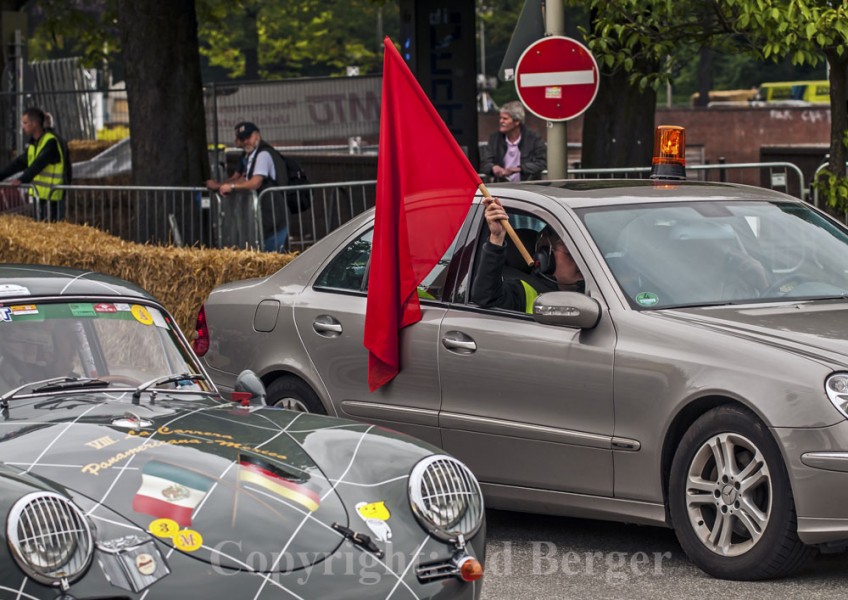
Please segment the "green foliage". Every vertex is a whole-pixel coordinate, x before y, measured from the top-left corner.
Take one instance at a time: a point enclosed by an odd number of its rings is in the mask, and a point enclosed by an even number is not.
[[[824,199],[827,206],[836,212],[844,214],[848,213],[848,177],[840,176],[828,169],[824,169],[818,174],[818,178],[814,183],[820,195]]]
[[[101,62],[117,51],[118,46],[115,22],[117,12],[115,0],[91,0],[87,2],[63,0],[40,0],[33,12],[33,21],[37,23],[28,42],[28,58],[33,61],[72,56],[82,57],[85,66],[101,66]]]
[[[255,48],[258,54],[259,76],[270,79],[295,76],[344,75],[348,66],[358,66],[361,74],[380,72],[382,61],[382,39],[378,40],[377,25],[382,11],[383,30],[390,31],[397,28],[398,18],[396,4],[381,5],[373,0],[301,0],[295,3],[288,0],[197,0],[199,23],[200,52],[213,66],[222,68],[229,78],[246,76],[245,50]]]

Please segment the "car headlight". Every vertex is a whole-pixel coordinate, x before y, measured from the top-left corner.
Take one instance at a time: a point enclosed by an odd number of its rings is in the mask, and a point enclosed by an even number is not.
[[[93,554],[93,536],[88,522],[81,510],[65,497],[51,492],[35,492],[22,497],[11,508],[7,524],[7,538],[15,561],[26,574],[38,582],[50,585],[65,585],[83,574],[90,564]]]
[[[848,373],[834,373],[829,376],[825,383],[826,392],[831,402],[842,415],[848,418]]]
[[[482,524],[484,513],[483,496],[475,476],[463,463],[451,457],[443,455],[434,455],[424,459],[413,467],[409,480],[409,497],[412,509],[420,524],[431,534],[444,541],[456,540],[460,535],[466,538],[476,533]]]

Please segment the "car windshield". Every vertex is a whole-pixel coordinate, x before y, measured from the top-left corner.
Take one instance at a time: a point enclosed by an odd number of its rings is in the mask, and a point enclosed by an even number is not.
[[[171,318],[154,307],[137,304],[99,302],[39,302],[35,300],[31,303],[6,303],[0,306],[0,396],[23,385],[55,378],[95,379],[114,386],[131,387],[169,374],[201,372],[191,355],[180,342]],[[207,386],[206,382],[198,382],[198,386]]]
[[[710,201],[583,209],[579,214],[631,305],[637,308],[657,308],[778,301],[786,298],[809,299],[842,297],[848,294],[848,238],[845,228],[803,204],[790,202]]]

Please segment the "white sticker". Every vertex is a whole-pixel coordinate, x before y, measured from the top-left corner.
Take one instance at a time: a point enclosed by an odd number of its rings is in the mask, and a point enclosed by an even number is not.
[[[28,288],[15,284],[0,284],[0,297],[12,296],[21,295],[30,295]]]
[[[152,317],[154,325],[161,328],[166,329],[170,329],[165,319],[159,310],[150,307],[149,311]]]
[[[0,321],[4,321],[9,322],[11,321],[11,312],[9,308],[0,307]]]

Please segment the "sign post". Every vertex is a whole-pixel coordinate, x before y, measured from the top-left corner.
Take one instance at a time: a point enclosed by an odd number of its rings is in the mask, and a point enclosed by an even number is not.
[[[557,128],[558,124],[581,115],[594,101],[599,85],[599,69],[594,57],[584,45],[573,39],[561,36],[548,36],[530,45],[517,61],[515,82],[517,94],[527,109],[537,116],[548,121],[548,179],[565,177],[567,157],[559,153],[560,147],[564,153],[566,145],[564,124]]]

